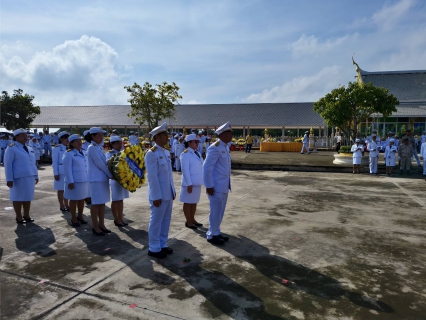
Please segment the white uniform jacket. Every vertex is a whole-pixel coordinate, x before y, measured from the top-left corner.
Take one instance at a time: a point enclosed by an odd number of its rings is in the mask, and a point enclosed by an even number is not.
[[[134,145],[138,143],[139,142],[138,137],[137,137],[134,135],[130,135],[129,137],[129,141],[131,145]]]
[[[351,152],[353,153],[353,158],[359,158],[357,157],[361,158],[362,156],[363,147],[362,144],[356,145],[358,144],[354,144],[351,148]],[[358,150],[358,148],[361,148],[361,150]]]
[[[155,144],[145,155],[145,164],[147,172],[148,186],[148,194],[149,200],[153,201],[161,199],[166,201],[174,199],[176,195],[171,164],[170,154],[168,150]]]
[[[199,186],[203,185],[203,160],[201,156],[197,156],[192,148],[187,148],[180,156],[182,176],[181,182],[181,186]]]
[[[88,148],[90,145],[90,143],[86,141],[82,144],[82,147],[83,151],[87,152]]]
[[[305,134],[302,141],[303,144],[308,144],[309,142],[309,136],[306,134]]]
[[[69,184],[77,182],[88,182],[88,165],[86,157],[81,149],[81,153],[75,149],[73,149],[66,152],[63,156],[63,165],[65,173],[65,183]]]
[[[372,157],[378,157],[379,155],[379,151],[380,145],[374,141],[370,141],[367,146],[367,150],[369,151],[369,156]],[[373,151],[374,150],[376,151]]]
[[[60,175],[65,173],[64,171],[62,159],[63,159],[63,155],[65,154],[67,147],[62,144],[53,149],[52,152],[52,166],[54,175]]]
[[[398,150],[398,148],[394,145],[392,146],[386,146],[384,157],[386,159],[394,159],[396,158],[396,154]]]
[[[229,146],[221,140],[218,140],[207,149],[206,158],[203,167],[203,178],[205,187],[208,188],[214,187],[215,192],[227,193],[231,188],[231,183],[230,179],[231,171],[231,157],[229,151]]]
[[[13,143],[6,149],[4,157],[4,162],[6,181],[14,181],[14,179],[19,178],[33,176],[38,180],[38,173],[35,158],[34,151],[31,147],[27,147],[28,153],[25,151],[24,146],[20,143],[16,142]]]
[[[108,170],[105,154],[103,152],[102,147],[94,142],[92,142],[87,151],[88,157],[88,174],[89,182],[103,181],[107,181],[112,178],[112,174]]]
[[[37,142],[33,143],[35,142],[31,142],[30,146],[33,148],[35,155],[41,155],[40,150],[40,144]]]

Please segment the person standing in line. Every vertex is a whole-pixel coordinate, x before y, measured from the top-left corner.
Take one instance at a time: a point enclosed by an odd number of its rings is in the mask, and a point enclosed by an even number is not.
[[[219,245],[223,245],[230,238],[221,234],[220,226],[224,216],[229,191],[231,190],[231,182],[230,178],[231,172],[231,158],[229,149],[229,145],[232,140],[232,131],[229,121],[218,128],[215,133],[220,138],[207,149],[206,159],[203,166],[203,180],[210,203],[209,228],[206,234],[208,243]]]
[[[357,173],[360,174],[360,166],[362,158],[363,146],[360,142],[360,139],[356,138],[355,143],[351,148],[351,152],[353,153],[353,174]]]
[[[175,143],[175,158],[176,156],[175,163],[175,168],[177,172],[181,172],[181,163],[180,156],[184,150],[185,149],[184,138],[183,136],[179,136],[179,138],[178,142]]]
[[[201,140],[194,134],[190,134],[186,138],[185,146],[186,148],[180,156],[180,161],[182,165],[182,172],[180,196],[180,201],[183,202],[183,211],[186,218],[185,227],[192,229],[203,226],[195,220],[195,216],[197,205],[200,199],[201,192],[201,188],[203,184],[203,160],[200,153],[197,150]]]
[[[55,132],[53,138],[53,142],[56,147],[59,143],[60,142],[59,137],[57,132]]]
[[[249,131],[248,133],[245,140],[246,140],[246,147],[245,152],[247,153],[251,153],[252,143],[253,143],[253,139]]]
[[[110,201],[109,179],[113,178],[107,166],[106,158],[102,148],[103,137],[106,132],[99,127],[92,127],[89,132],[88,139],[91,144],[88,149],[88,173],[90,185],[91,205],[92,233],[97,236],[103,236],[107,233],[111,233],[111,231],[106,228],[104,216],[105,216],[105,204]]]
[[[202,155],[203,151],[203,145],[206,140],[206,136],[204,135],[204,131],[202,130],[200,130],[198,134],[200,141],[199,145],[198,143],[198,148],[197,150],[200,155]]]
[[[373,133],[371,137],[372,140],[368,143],[367,148],[369,152],[369,164],[370,174],[373,174],[378,175],[378,162],[380,146],[377,144],[376,139],[376,134]]]
[[[16,223],[21,224],[34,221],[34,219],[30,217],[30,212],[31,202],[34,198],[35,186],[39,181],[37,169],[35,162],[34,150],[30,147],[25,146],[27,139],[27,132],[23,129],[18,129],[13,132],[15,143],[11,143],[5,152],[4,160],[6,183],[10,191],[10,199],[13,203],[13,207],[16,215]],[[22,217],[22,207],[24,212]]]
[[[304,154],[304,150],[306,149],[307,153],[310,154],[309,145],[309,131],[305,131],[305,134],[302,141],[303,145],[302,146],[301,154]]]
[[[426,176],[426,141],[421,144],[420,154],[420,158],[423,162],[423,176]]]
[[[206,141],[203,145],[203,151],[202,156],[205,161],[206,158],[206,153],[208,148],[210,147],[211,143],[211,138],[210,136],[206,136]]]
[[[111,208],[114,218],[114,225],[118,227],[122,227],[128,225],[123,219],[124,201],[125,198],[129,198],[129,191],[123,187],[115,180],[111,179],[109,183],[111,190],[111,198],[112,196]],[[110,141],[110,146],[111,150],[106,154],[106,159],[107,161],[122,150],[122,139],[117,135],[111,136]]]
[[[420,145],[422,145],[425,141],[426,143],[426,130],[424,130],[422,135],[420,137]]]
[[[6,150],[9,143],[9,142],[5,134],[1,134],[3,135],[0,135],[0,163],[4,164],[4,158],[5,150]]]
[[[150,133],[155,142],[154,146],[148,150],[145,156],[145,164],[147,173],[148,185],[148,195],[151,213],[149,225],[148,229],[149,247],[148,255],[162,259],[173,253],[173,249],[166,246],[171,219],[173,201],[176,196],[173,177],[170,154],[165,147],[168,142],[167,122],[153,129]]]
[[[36,139],[35,135],[32,139],[30,146],[33,148],[35,156],[36,163],[36,167],[39,168],[40,154],[40,145],[37,141],[37,137]]]
[[[86,157],[82,150],[82,143],[81,138],[78,134],[74,134],[69,137],[69,148],[62,158],[65,175],[64,184],[64,196],[69,200],[70,204],[71,222],[72,226],[76,227],[87,223],[83,216],[84,204],[84,199],[87,197],[89,188],[88,173],[88,165]],[[76,214],[78,209],[78,215]]]
[[[87,135],[90,134],[90,130],[87,130],[83,132],[83,136],[85,140],[85,141],[82,145],[82,150],[85,152],[87,152],[88,148],[90,144],[87,140]]]
[[[398,150],[398,149],[394,144],[394,139],[390,139],[389,144],[389,146],[386,146],[385,149],[385,153],[384,155],[386,167],[386,174],[391,177],[393,169],[395,167],[396,159],[396,154]]]
[[[63,156],[67,149],[69,141],[68,140],[69,136],[68,132],[62,131],[58,135],[60,141],[60,145],[54,148],[52,152],[52,165],[54,177],[54,188],[57,192],[57,196],[61,211],[69,211],[69,207],[68,200],[64,196],[64,184],[65,174],[62,160]]]
[[[42,141],[43,146],[44,150],[44,154],[45,158],[48,154],[51,155],[52,155],[52,151],[51,142],[52,141],[51,136],[50,136],[48,131],[46,130],[43,136],[41,141]]]

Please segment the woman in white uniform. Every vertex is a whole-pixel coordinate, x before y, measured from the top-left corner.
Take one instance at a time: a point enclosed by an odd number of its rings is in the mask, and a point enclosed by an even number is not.
[[[64,196],[70,201],[71,224],[75,227],[81,224],[87,224],[83,216],[84,204],[84,200],[87,196],[89,188],[88,175],[88,166],[86,157],[82,150],[82,143],[81,138],[78,134],[74,134],[69,137],[69,148],[63,157],[63,163],[65,175],[65,185]],[[78,208],[78,216],[75,214]]]
[[[57,196],[61,211],[69,211],[68,200],[64,196],[64,181],[65,175],[63,167],[62,159],[67,149],[68,145],[68,141],[69,133],[64,131],[58,134],[59,139],[60,141],[60,145],[54,148],[52,152],[52,165],[54,176],[54,188],[57,192]]]
[[[183,209],[186,219],[185,226],[192,229],[203,226],[195,220],[195,216],[197,204],[200,200],[201,188],[203,184],[203,160],[201,154],[197,151],[200,140],[195,134],[191,134],[186,137],[185,147],[187,148],[181,153],[180,158],[182,174],[180,197],[180,201],[183,202]]]
[[[111,208],[114,218],[114,223],[116,227],[122,227],[128,225],[123,219],[123,215],[124,201],[125,198],[129,198],[129,191],[123,187],[116,181],[111,179],[109,183],[111,189],[111,193],[112,199]],[[111,150],[106,154],[107,161],[113,156],[120,152],[122,149],[122,139],[116,135],[112,135],[110,139],[110,146]]]
[[[88,136],[90,136],[90,130],[86,130],[85,132],[84,130],[83,136],[85,141],[82,145],[82,149],[84,154],[85,154],[86,158],[87,161],[88,157],[88,148],[90,144],[88,141]],[[91,197],[90,188],[89,186],[88,194],[87,198],[85,200],[86,204],[91,204]]]
[[[389,176],[391,176],[393,168],[395,167],[396,158],[396,154],[398,150],[398,149],[394,144],[394,139],[390,139],[389,141],[389,145],[385,147],[385,153],[384,155],[386,167],[386,174]]]
[[[107,166],[106,158],[102,148],[102,144],[105,131],[98,127],[92,127],[89,132],[88,139],[91,144],[88,148],[88,172],[90,185],[91,203],[91,217],[93,225],[92,231],[94,235],[102,236],[106,233],[111,233],[111,231],[106,228],[104,223],[105,207],[105,203],[110,201],[109,179],[113,178]]]
[[[360,143],[360,139],[356,139],[355,142],[355,144],[351,147],[351,151],[353,154],[353,174],[357,173],[360,174],[360,166],[362,158],[363,145]]]
[[[39,168],[39,165],[38,165],[40,158],[40,146],[38,142],[37,143],[37,138],[34,136],[30,145],[33,148],[35,156],[36,164],[37,168]]]
[[[15,143],[11,143],[5,151],[4,160],[5,174],[7,185],[10,189],[10,201],[12,201],[16,216],[16,223],[21,224],[35,221],[29,216],[31,202],[34,198],[35,186],[38,182],[38,175],[37,168],[35,164],[34,150],[30,147],[25,146],[27,139],[27,134],[24,129],[18,129],[13,132]],[[23,206],[24,216],[21,212]]]

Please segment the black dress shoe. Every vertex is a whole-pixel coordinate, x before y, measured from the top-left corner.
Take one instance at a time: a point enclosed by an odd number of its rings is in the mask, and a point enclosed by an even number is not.
[[[186,223],[185,222],[185,226],[188,228],[192,229],[196,229],[198,228],[194,225],[191,226]]]
[[[72,221],[70,221],[73,227],[77,227],[81,225],[79,221],[76,222],[76,223],[71,220]]]
[[[200,227],[204,225],[200,223],[195,223],[193,224],[197,227]]]
[[[123,222],[123,223],[126,227],[128,224],[128,223],[124,221]]]
[[[167,254],[171,254],[173,253],[173,249],[168,247],[165,247],[161,249],[161,251]]]
[[[161,259],[165,258],[167,257],[167,253],[163,252],[164,251],[154,252],[148,251],[148,255],[154,257]]]
[[[27,218],[25,217],[22,218],[27,222],[34,222],[34,219],[30,217]]]
[[[20,220],[16,219],[16,222],[19,224],[25,224],[26,222],[26,220],[24,219]]]
[[[92,231],[94,235],[99,236],[103,236],[106,235],[102,232],[97,232],[93,229],[95,228],[92,228]]]
[[[229,241],[229,237],[228,236],[224,236],[220,234],[219,233],[218,237],[223,240],[225,241]]]
[[[208,242],[212,244],[221,245],[222,245],[226,242],[225,241],[217,236],[213,236],[211,239],[207,239]]]
[[[86,220],[77,218],[78,221],[82,224],[87,224],[87,221]]]
[[[123,223],[117,223],[114,219],[114,225],[118,227],[123,227],[127,225]]]
[[[103,233],[111,233],[111,230],[107,229],[103,229],[102,227],[98,226],[101,230]]]

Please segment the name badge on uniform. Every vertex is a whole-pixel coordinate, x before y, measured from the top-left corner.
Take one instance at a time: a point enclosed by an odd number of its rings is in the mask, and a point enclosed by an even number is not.
[[[225,151],[222,151],[222,153],[225,153]]]
[[[162,156],[158,157],[161,159],[164,157]]]

